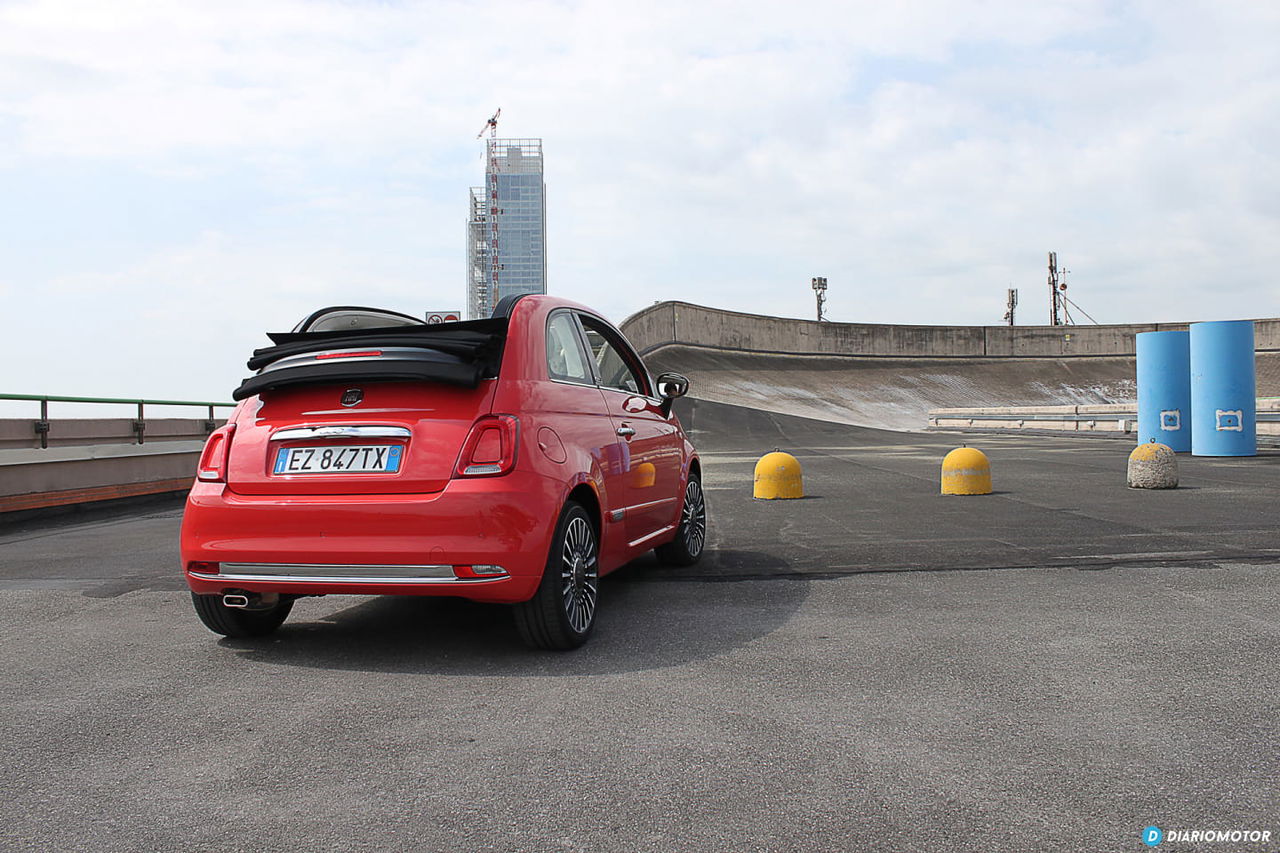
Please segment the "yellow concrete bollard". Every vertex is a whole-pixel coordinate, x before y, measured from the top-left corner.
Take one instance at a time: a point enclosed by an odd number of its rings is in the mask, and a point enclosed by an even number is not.
[[[978,495],[991,494],[992,484],[989,460],[983,452],[973,448],[962,447],[953,450],[947,454],[942,463],[941,482],[941,493],[945,495]]]
[[[1129,455],[1127,470],[1127,484],[1130,488],[1163,489],[1178,488],[1178,472],[1175,452],[1168,446],[1153,440],[1137,446]]]
[[[774,499],[794,499],[804,497],[801,467],[795,457],[787,453],[776,450],[762,457],[755,466],[754,487],[754,498],[767,500]]]

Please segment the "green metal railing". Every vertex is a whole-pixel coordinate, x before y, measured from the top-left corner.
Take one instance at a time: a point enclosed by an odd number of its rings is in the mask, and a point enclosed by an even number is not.
[[[136,405],[137,417],[132,424],[138,445],[144,443],[145,429],[145,406],[152,405],[207,408],[206,432],[216,428],[214,408],[233,408],[236,403],[197,401],[184,401],[126,398],[106,398],[44,395],[0,394],[0,401],[23,401],[40,403],[40,419],[34,422],[35,433],[39,436],[41,448],[47,448],[50,425],[48,417],[48,407],[51,402],[128,405]]]

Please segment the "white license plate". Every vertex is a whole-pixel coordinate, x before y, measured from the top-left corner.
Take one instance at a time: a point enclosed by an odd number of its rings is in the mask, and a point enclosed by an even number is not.
[[[359,446],[353,445],[336,446],[318,446],[283,448],[278,450],[273,469],[273,474],[368,473],[394,473],[398,471],[403,447],[394,445]]]

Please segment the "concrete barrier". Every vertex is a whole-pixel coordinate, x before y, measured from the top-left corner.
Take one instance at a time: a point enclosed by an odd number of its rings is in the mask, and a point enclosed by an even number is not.
[[[928,424],[931,429],[1005,429],[1082,432],[1134,433],[1137,428],[1137,410],[1133,404],[1021,407],[987,407],[931,409],[928,414]],[[1256,406],[1256,436],[1280,439],[1280,398],[1258,399]]]
[[[47,449],[39,447],[39,436],[29,419],[0,419],[0,514],[4,513],[186,490],[191,484],[209,423],[203,419],[149,419],[145,422],[144,443],[139,444],[133,419],[62,419],[50,421]]]
[[[1136,427],[1136,408],[1131,404],[1102,404],[1071,406],[1025,406],[938,409],[929,411],[928,422],[929,428],[1023,429],[1032,430],[1083,432],[1110,432],[1131,433]]]
[[[48,431],[44,433],[49,449],[56,447],[139,443],[138,420],[129,418],[62,418],[48,421]],[[142,424],[141,434],[144,442],[190,440],[203,440],[221,421],[181,418],[148,418]],[[0,449],[41,448],[39,419],[0,419]]]

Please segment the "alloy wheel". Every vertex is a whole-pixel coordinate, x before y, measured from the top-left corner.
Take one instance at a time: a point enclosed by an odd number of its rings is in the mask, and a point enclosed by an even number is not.
[[[706,513],[704,497],[699,481],[690,477],[686,490],[681,522],[683,541],[686,550],[692,557],[700,554],[705,544],[706,532]]]
[[[567,620],[575,632],[583,633],[591,626],[598,598],[598,565],[594,535],[589,523],[579,516],[571,520],[565,534],[561,566],[563,606]]]

